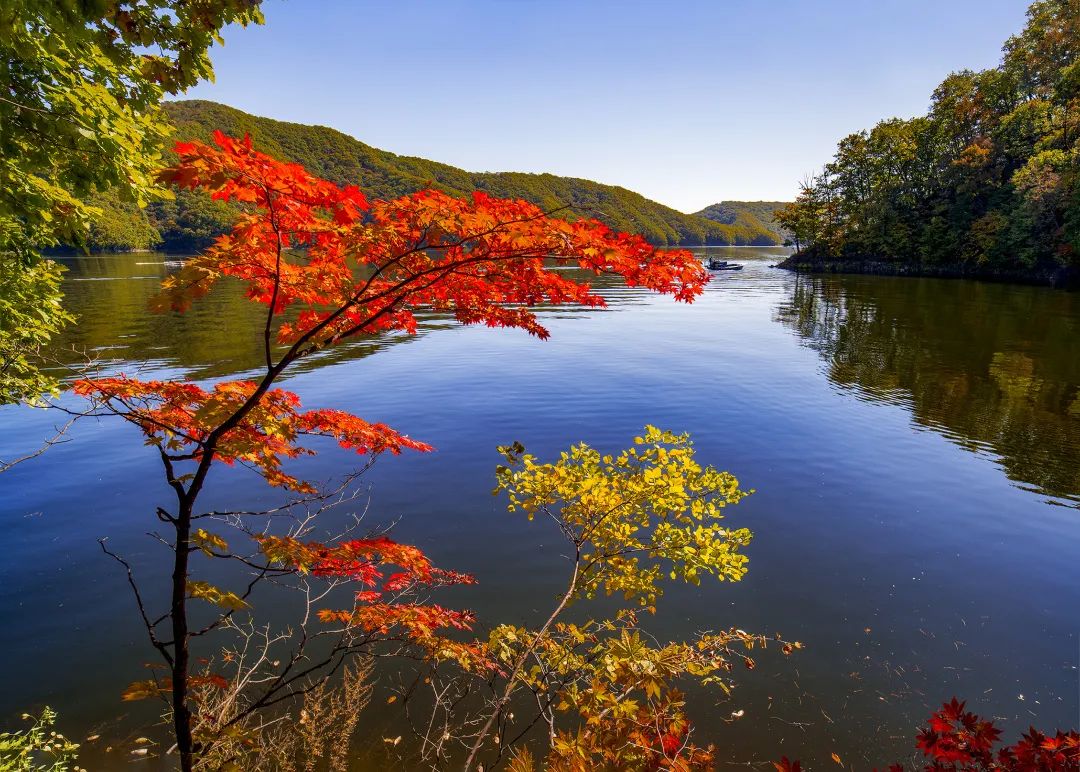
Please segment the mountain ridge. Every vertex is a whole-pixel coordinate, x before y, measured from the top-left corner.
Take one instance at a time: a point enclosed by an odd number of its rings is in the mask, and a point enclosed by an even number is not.
[[[172,140],[208,140],[215,128],[235,136],[250,134],[259,151],[304,165],[311,172],[339,184],[357,184],[370,199],[390,199],[431,186],[456,195],[467,195],[478,189],[499,197],[526,199],[546,209],[572,206],[573,216],[594,216],[617,230],[639,233],[655,244],[666,246],[730,245],[774,245],[783,240],[769,214],[766,220],[757,202],[722,202],[696,214],[685,214],[623,187],[545,173],[509,172],[471,172],[443,163],[375,148],[332,127],[292,123],[248,114],[233,107],[204,100],[168,101],[164,107],[175,127]],[[201,192],[179,191],[174,201],[156,202],[141,211],[104,193],[93,201],[104,211],[92,228],[91,247],[97,249],[143,249],[159,245],[168,251],[199,250],[228,229],[236,212],[228,205],[212,201]]]
[[[694,213],[696,216],[726,224],[732,224],[736,222],[739,216],[748,213],[755,217],[772,232],[776,235],[779,243],[783,243],[787,237],[787,233],[775,219],[774,215],[777,210],[787,205],[787,202],[758,200],[759,201],[720,201]]]

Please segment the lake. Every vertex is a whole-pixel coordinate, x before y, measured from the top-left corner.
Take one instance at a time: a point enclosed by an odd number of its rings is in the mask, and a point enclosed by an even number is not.
[[[339,407],[388,424],[438,448],[435,454],[383,459],[367,474],[370,524],[396,522],[395,538],[420,545],[441,566],[475,573],[479,586],[455,589],[447,605],[472,607],[485,622],[536,621],[567,577],[556,534],[539,522],[529,524],[491,496],[498,446],[517,439],[542,458],[581,440],[609,451],[624,447],[646,423],[693,434],[702,460],[733,473],[754,495],[728,511],[728,523],[753,529],[748,576],[740,583],[670,586],[649,629],[670,638],[733,625],[806,643],[793,657],[762,655],[732,695],[694,694],[700,739],[716,742],[721,762],[764,761],[788,754],[823,769],[833,751],[858,768],[910,757],[915,728],[935,706],[956,695],[980,713],[1000,719],[1010,738],[1031,724],[1047,729],[1080,724],[1078,657],[1080,622],[1080,295],[1028,286],[873,276],[801,276],[774,268],[782,249],[707,249],[707,253],[746,263],[745,271],[719,274],[693,306],[604,280],[609,309],[543,311],[552,339],[543,343],[520,332],[456,327],[439,318],[425,319],[417,337],[357,342],[305,364],[287,381],[309,407]],[[0,476],[0,526],[8,556],[0,565],[0,725],[11,727],[21,712],[47,703],[60,711],[62,730],[77,739],[132,709],[118,694],[152,659],[122,572],[100,552],[99,537],[130,559],[145,583],[162,587],[167,553],[150,538],[155,505],[172,503],[154,452],[123,422],[87,420],[75,426],[66,442]],[[89,352],[105,370],[204,380],[252,372],[260,362],[259,311],[234,293],[217,291],[184,316],[153,316],[144,305],[175,259],[138,254],[66,258],[68,306],[81,318],[56,347],[59,356],[76,362],[71,346]],[[59,417],[43,410],[0,408],[0,460],[37,448]],[[260,478],[241,469],[212,474],[205,505],[252,507],[276,500]],[[329,449],[303,468],[316,480],[347,471],[354,457]],[[127,755],[89,753],[89,768],[125,766]]]

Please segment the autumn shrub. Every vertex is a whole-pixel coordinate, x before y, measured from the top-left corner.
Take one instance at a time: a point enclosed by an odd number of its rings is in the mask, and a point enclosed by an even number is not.
[[[197,758],[196,769],[209,771],[278,772],[349,772],[352,757],[353,739],[360,728],[361,714],[371,701],[375,681],[373,676],[374,662],[372,658],[355,658],[343,667],[340,678],[316,680],[299,698],[295,709],[271,716],[248,714],[237,724],[228,723],[247,707],[248,693],[240,686],[245,678],[256,676],[258,661],[241,663],[234,670],[235,675],[224,689],[206,683],[196,689],[195,701],[200,705],[194,729],[195,736],[216,738]],[[245,643],[252,644],[252,638],[241,638]]]
[[[54,729],[58,714],[46,706],[37,717],[23,713],[22,720],[30,722],[30,727],[19,731],[0,733],[0,772],[86,772],[75,763],[79,746]]]
[[[510,664],[510,677],[488,723],[496,721],[519,685],[551,704],[548,765],[553,768],[582,769],[605,766],[648,769],[668,764],[698,768],[712,759],[709,750],[693,746],[681,696],[672,684],[689,675],[707,682],[722,682],[736,633],[703,636],[696,641],[658,645],[639,629],[635,607],[654,611],[664,577],[698,583],[703,575],[735,581],[745,575],[747,559],[739,550],[750,542],[750,531],[723,526],[721,510],[745,497],[734,476],[697,463],[690,438],[651,427],[628,448],[616,454],[605,454],[583,443],[573,446],[552,463],[541,463],[518,445],[501,449],[508,464],[498,469],[498,487],[509,496],[509,510],[556,521],[572,553],[568,586],[548,621],[535,632],[507,625],[498,626],[488,639],[498,661]],[[612,619],[589,620],[581,625],[557,621],[568,604],[598,595],[621,596],[628,605]],[[576,716],[576,730],[557,726],[555,712]],[[479,751],[484,735],[474,740],[473,755]],[[526,668],[530,657],[538,664]]]

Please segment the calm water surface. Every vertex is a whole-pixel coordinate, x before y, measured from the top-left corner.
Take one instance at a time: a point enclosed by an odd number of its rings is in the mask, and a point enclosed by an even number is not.
[[[477,574],[479,587],[457,589],[449,604],[473,607],[483,620],[535,621],[566,578],[555,533],[507,514],[491,495],[497,445],[517,439],[542,457],[580,440],[614,451],[648,423],[694,434],[702,458],[733,473],[756,494],[729,511],[730,523],[754,530],[749,574],[742,583],[670,588],[651,628],[667,638],[733,625],[805,641],[807,649],[790,659],[762,655],[731,698],[694,695],[702,736],[717,743],[722,764],[797,756],[822,769],[832,751],[858,767],[908,756],[914,727],[931,707],[955,694],[1014,733],[1032,723],[1046,728],[1080,725],[1077,664],[1080,612],[1080,295],[1028,287],[886,277],[801,277],[770,267],[777,250],[709,250],[745,261],[745,271],[720,275],[692,307],[612,284],[607,311],[564,309],[544,314],[553,338],[544,344],[521,333],[457,327],[430,318],[416,338],[360,342],[309,364],[289,381],[308,406],[338,406],[435,444],[437,454],[383,460],[369,474],[371,523],[398,521],[397,538],[418,543],[441,565]],[[86,421],[72,431],[70,441],[0,477],[0,527],[7,554],[0,566],[0,720],[9,726],[23,710],[46,703],[60,710],[65,731],[77,737],[132,709],[116,696],[150,658],[124,580],[96,545],[101,536],[131,559],[147,584],[162,586],[168,556],[148,538],[154,505],[171,503],[154,456],[127,425]],[[103,368],[202,380],[251,372],[259,364],[258,314],[233,292],[217,292],[185,316],[149,316],[144,303],[171,266],[161,255],[72,258],[67,283],[69,305],[81,320],[62,343],[92,352]],[[0,459],[34,448],[58,419],[40,410],[0,409]],[[242,471],[215,472],[205,505],[250,507],[274,500],[259,478]],[[352,459],[329,449],[303,471],[315,479],[343,473]],[[125,767],[123,752],[87,757],[96,769]]]

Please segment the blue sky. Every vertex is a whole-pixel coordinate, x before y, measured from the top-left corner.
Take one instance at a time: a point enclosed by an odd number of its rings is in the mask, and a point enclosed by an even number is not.
[[[549,172],[622,185],[681,210],[691,212],[723,199],[778,200],[793,197],[798,179],[827,161],[840,137],[884,118],[924,113],[933,89],[951,70],[996,66],[1004,40],[1023,26],[1027,1],[1018,0],[721,0],[694,2],[479,0],[368,2],[340,0],[264,0],[265,27],[226,30],[226,45],[212,50],[218,80],[192,88],[187,97],[217,100],[252,113],[285,120],[331,126],[379,148],[441,161],[471,170]]]

